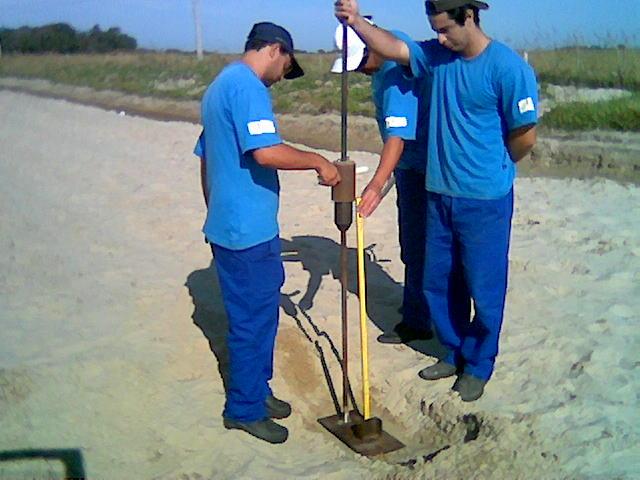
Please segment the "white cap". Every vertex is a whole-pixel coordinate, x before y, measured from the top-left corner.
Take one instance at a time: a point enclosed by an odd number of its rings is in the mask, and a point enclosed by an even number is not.
[[[364,57],[367,48],[365,44],[352,27],[348,26],[347,29],[347,71],[354,71],[358,68]],[[338,50],[342,50],[343,30],[343,25],[341,24],[336,28],[335,37],[335,44]],[[342,73],[342,55],[335,60],[335,61],[331,70],[332,73]],[[373,25],[372,21],[368,19],[366,20]]]

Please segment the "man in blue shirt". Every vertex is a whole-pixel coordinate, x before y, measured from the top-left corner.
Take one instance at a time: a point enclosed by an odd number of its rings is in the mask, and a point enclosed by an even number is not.
[[[445,358],[419,372],[423,379],[434,380],[460,374],[453,386],[464,401],[473,401],[481,396],[494,368],[505,304],[511,219],[513,211],[513,184],[516,163],[530,152],[536,140],[537,106],[537,86],[533,70],[511,49],[485,35],[480,26],[479,10],[489,8],[485,2],[473,0],[427,0],[425,6],[430,24],[438,39],[419,43],[398,38],[390,33],[372,26],[359,14],[357,0],[337,0],[335,14],[352,26],[369,47],[383,56],[408,66],[412,76],[433,75],[427,173],[427,222],[424,291],[431,318],[441,342],[448,352]],[[471,320],[471,300],[476,314]]]
[[[402,311],[402,320],[391,331],[385,332],[378,337],[378,342],[390,344],[408,343],[413,340],[433,338],[422,289],[424,264],[426,192],[424,188],[425,183],[426,153],[428,126],[428,110],[431,84],[429,75],[419,79],[406,78],[404,67],[393,61],[388,61],[369,49],[349,26],[347,37],[348,48],[347,69],[363,73],[372,77],[372,97],[376,112],[376,118],[384,146],[376,172],[363,191],[359,211],[365,217],[371,215],[382,200],[382,190],[393,172],[396,180],[399,233],[401,259],[405,266]],[[335,39],[337,48],[342,49],[342,25],[336,29]],[[334,62],[332,73],[342,73],[342,57]],[[406,36],[401,32],[393,32],[399,36]]]
[[[212,248],[223,299],[229,322],[227,341],[229,356],[229,377],[223,422],[226,429],[240,429],[270,443],[281,443],[287,440],[288,430],[271,419],[289,417],[291,410],[289,403],[275,398],[268,384],[272,377],[274,345],[278,322],[280,289],[284,281],[277,216],[279,201],[279,184],[277,170],[316,170],[322,184],[334,186],[340,179],[336,166],[322,156],[285,145],[280,138],[268,88],[283,78],[290,79],[302,76],[303,72],[295,58],[292,38],[284,28],[269,22],[254,24],[248,37],[242,59],[225,67],[206,90],[202,102],[203,131],[194,150],[201,158],[201,175],[203,191],[208,209],[203,231]]]

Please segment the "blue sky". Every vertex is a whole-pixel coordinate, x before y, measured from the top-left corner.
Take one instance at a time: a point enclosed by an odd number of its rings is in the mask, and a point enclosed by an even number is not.
[[[616,0],[608,2],[601,0],[488,0],[492,8],[481,16],[483,29],[491,36],[519,48],[550,47],[579,42],[589,44],[620,44],[640,46],[640,0]],[[24,25],[35,26],[53,22],[66,22],[81,30],[87,30],[97,23],[103,28],[116,26],[137,39],[140,46],[150,48],[172,48],[194,50],[195,40],[192,0],[0,0],[0,26],[13,28]],[[202,8],[202,24],[205,50],[224,52],[240,52],[247,34],[253,22],[267,20],[282,24],[291,31],[297,48],[312,51],[332,48],[332,38],[336,23],[333,14],[333,0],[200,0]],[[432,37],[423,9],[423,0],[359,0],[363,13],[372,14],[379,25],[402,30],[419,39]]]

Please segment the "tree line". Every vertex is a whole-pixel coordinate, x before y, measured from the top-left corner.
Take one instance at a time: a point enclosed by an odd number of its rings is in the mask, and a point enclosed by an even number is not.
[[[60,53],[103,53],[118,50],[134,50],[138,47],[136,39],[121,32],[116,26],[103,31],[98,24],[87,32],[77,31],[71,26],[65,23],[56,23],[38,27],[21,27],[16,29],[0,28],[0,45],[2,52],[29,53],[55,52]]]

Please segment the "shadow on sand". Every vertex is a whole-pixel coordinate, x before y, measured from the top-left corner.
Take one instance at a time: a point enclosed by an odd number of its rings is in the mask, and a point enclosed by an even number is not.
[[[65,473],[64,479],[86,479],[86,472],[83,457],[80,449],[23,449],[25,450],[4,451],[0,453],[0,462],[13,462],[23,464],[29,460],[34,460],[59,461],[64,465]],[[24,467],[28,469],[28,462]],[[29,478],[27,472],[25,478]]]
[[[291,298],[297,295],[301,292],[294,292],[288,295],[290,302],[302,312],[308,312],[313,306],[315,297],[320,288],[323,278],[327,276],[339,282],[340,268],[339,264],[340,244],[326,237],[312,236],[295,236],[290,240],[282,239],[282,253],[284,262],[300,262],[304,270],[309,272],[309,279],[304,293],[296,305]],[[375,251],[376,243],[365,247],[366,300],[368,318],[382,331],[390,331],[401,319],[398,309],[402,302],[403,285],[395,280],[381,267],[390,260],[377,258]],[[441,358],[446,352],[436,339],[426,341],[416,341],[409,343],[409,348],[429,356]],[[347,290],[358,297],[357,278],[357,253],[355,248],[348,248],[349,276]],[[350,324],[357,324],[358,312],[349,312]],[[340,315],[339,298],[336,298],[336,314]]]
[[[340,339],[332,339],[328,333],[319,328],[309,312],[325,277],[340,281],[339,261],[340,245],[331,239],[317,236],[294,236],[291,240],[281,239],[283,262],[300,262],[303,269],[309,273],[307,285],[290,293],[282,293],[280,303],[284,313],[293,319],[301,332],[318,354],[329,392],[337,414],[342,410],[328,366],[327,351],[341,365],[342,354],[338,347],[341,343]],[[208,268],[194,271],[188,276],[186,284],[194,305],[193,321],[207,339],[211,350],[218,362],[218,367],[226,392],[228,383],[228,355],[226,336],[228,325],[213,260]],[[398,308],[402,299],[403,285],[397,282],[382,268],[381,264],[390,260],[378,259],[375,254],[375,243],[365,249],[365,266],[367,281],[367,311],[369,319],[382,331],[389,331],[400,319]],[[445,352],[437,340],[411,342],[408,347],[426,355],[440,358]],[[356,259],[356,250],[352,248],[348,250],[349,272],[348,291],[357,296]],[[357,318],[357,312],[349,312],[350,324],[354,324],[351,319]],[[340,314],[339,308],[340,300],[336,298],[336,315]],[[356,404],[352,391],[348,389],[352,404]]]
[[[222,379],[225,392],[227,392],[228,380],[228,352],[226,339],[228,323],[222,299],[214,261],[213,258],[208,268],[194,271],[187,278],[185,285],[188,289],[194,306],[194,310],[192,315],[193,323],[200,329],[207,340],[211,350],[218,362],[218,369]]]

